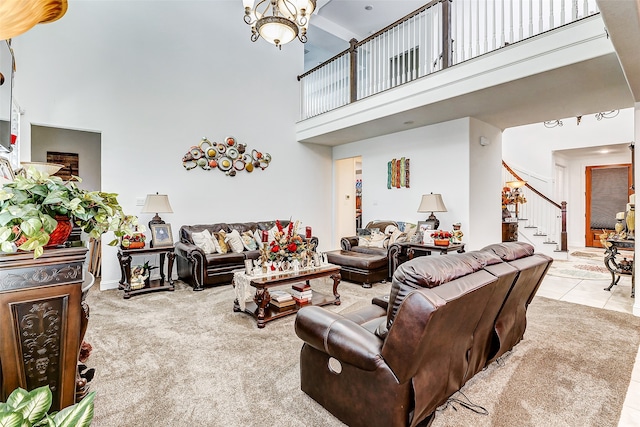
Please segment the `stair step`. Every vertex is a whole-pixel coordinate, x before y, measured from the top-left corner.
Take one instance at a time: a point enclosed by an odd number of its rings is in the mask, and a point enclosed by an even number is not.
[[[523,228],[528,229],[539,228],[536,226],[526,226]]]
[[[542,243],[545,244],[552,244],[557,245],[557,242],[551,241],[546,241]]]
[[[541,236],[543,237],[548,235],[545,233],[535,233],[534,236]]]

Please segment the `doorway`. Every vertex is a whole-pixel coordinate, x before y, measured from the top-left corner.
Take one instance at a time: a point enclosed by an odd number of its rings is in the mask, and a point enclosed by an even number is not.
[[[625,212],[629,197],[633,192],[632,187],[633,181],[631,164],[619,164],[617,165],[587,166],[585,171],[586,179],[586,208],[585,212],[586,220],[586,239],[585,246],[590,247],[602,247],[598,236],[604,232],[610,233],[615,231],[616,216],[617,212]]]
[[[334,246],[339,247],[341,238],[347,236],[352,236],[356,234],[357,223],[358,219],[358,202],[360,211],[360,219],[362,210],[362,186],[357,184],[362,181],[362,158],[360,156],[343,159],[335,160],[335,215],[335,225]]]

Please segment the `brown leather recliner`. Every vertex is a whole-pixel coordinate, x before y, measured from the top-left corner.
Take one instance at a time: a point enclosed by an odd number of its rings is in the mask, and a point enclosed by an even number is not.
[[[497,350],[508,347],[509,343],[503,337],[510,336],[505,329],[498,338],[496,331],[496,322],[502,310],[510,311],[509,298],[524,298],[520,292],[512,292],[513,285],[535,282],[535,290],[547,268],[538,268],[538,261],[531,263],[531,269],[522,262],[521,269],[503,261],[491,250],[438,257],[420,257],[401,265],[394,275],[387,310],[375,304],[344,316],[316,307],[304,307],[297,315],[295,327],[297,335],[305,342],[301,351],[301,389],[342,421],[351,426],[416,426],[430,423],[436,409],[495,357]],[[510,250],[526,259],[531,257],[528,250]],[[511,243],[505,243],[507,252]],[[552,261],[542,255],[548,264]],[[525,295],[529,302],[532,295]]]

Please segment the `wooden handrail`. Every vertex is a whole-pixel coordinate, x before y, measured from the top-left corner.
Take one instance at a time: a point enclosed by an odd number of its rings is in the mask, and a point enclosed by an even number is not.
[[[561,205],[548,198],[548,197],[541,193],[536,189],[527,183],[524,185],[546,201],[559,209],[563,209]],[[504,162],[504,159],[502,162],[503,167],[512,175],[518,180],[527,182],[524,180]]]
[[[525,181],[525,186],[533,192],[544,200],[557,208],[561,210],[561,224],[560,247],[560,251],[567,251],[567,202],[563,201],[559,204],[550,199],[546,196],[533,187],[524,180],[511,168],[502,159],[502,164],[505,169],[515,178],[520,181]]]

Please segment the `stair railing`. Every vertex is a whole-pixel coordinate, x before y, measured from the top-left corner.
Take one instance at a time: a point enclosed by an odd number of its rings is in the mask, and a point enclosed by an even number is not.
[[[518,216],[519,220],[526,220],[527,224],[525,228],[533,227],[537,228],[535,235],[542,236],[547,236],[545,243],[555,243],[559,240],[558,251],[567,251],[567,202],[565,201],[558,203],[543,194],[527,182],[524,187],[531,191],[523,193],[528,202],[518,205]],[[505,172],[504,176],[505,182],[514,180],[525,181],[510,167],[502,160],[503,168]]]

